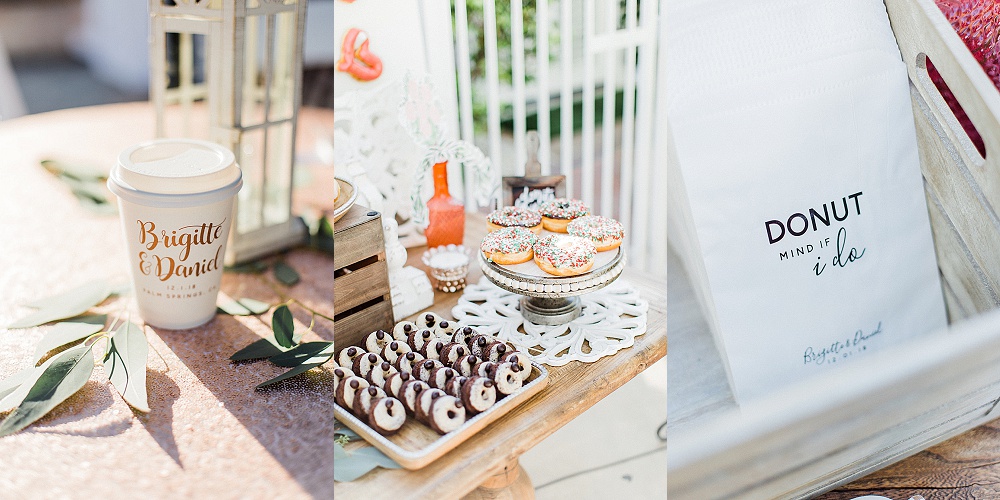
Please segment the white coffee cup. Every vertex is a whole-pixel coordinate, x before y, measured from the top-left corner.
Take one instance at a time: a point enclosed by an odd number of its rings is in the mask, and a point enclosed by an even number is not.
[[[109,176],[108,187],[118,198],[135,295],[141,316],[147,324],[167,329],[187,329],[202,325],[214,317],[223,268],[226,244],[234,216],[234,199],[242,184],[242,173],[232,152],[214,143],[189,139],[159,139],[132,146],[121,153]]]

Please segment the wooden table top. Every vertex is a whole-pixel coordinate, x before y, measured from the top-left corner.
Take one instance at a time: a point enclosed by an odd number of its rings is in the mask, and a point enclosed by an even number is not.
[[[333,383],[331,370],[315,369],[278,389],[257,393],[253,387],[285,370],[264,362],[234,365],[226,359],[235,351],[270,333],[270,315],[236,317],[221,315],[198,329],[174,331],[145,327],[150,346],[147,375],[150,414],[134,414],[105,379],[99,366],[82,390],[39,421],[19,433],[0,439],[0,496],[7,498],[74,498],[110,496],[136,498],[329,498],[333,484]],[[0,326],[30,312],[23,304],[98,278],[128,282],[125,247],[118,216],[95,216],[81,207],[65,184],[39,166],[41,158],[76,161],[109,169],[122,149],[153,137],[154,111],[146,102],[64,110],[0,122],[0,305]],[[310,249],[299,249],[289,252],[284,259],[302,275],[302,282],[290,288],[279,284],[270,272],[258,275],[225,273],[221,292],[232,297],[248,297],[276,304],[292,297],[332,319],[333,257]],[[0,330],[0,379],[31,365],[34,347],[50,326],[18,330]],[[304,157],[314,154],[309,141],[320,131],[333,129],[333,112],[328,110],[304,110],[300,127]],[[309,340],[333,340],[333,322],[318,316]],[[129,307],[130,299],[110,299],[95,310],[110,313]],[[297,330],[309,326],[310,314],[301,307],[293,306]],[[315,180],[324,175],[318,167]]]
[[[339,499],[457,498],[467,494],[512,461],[666,355],[666,285],[664,281],[651,279],[643,274],[626,269],[621,278],[627,280],[639,289],[641,296],[649,302],[647,333],[637,338],[634,346],[593,363],[572,362],[562,367],[548,367],[550,377],[548,385],[541,392],[435,462],[417,471],[378,469],[351,483],[336,483],[335,492]],[[465,244],[477,244],[486,233],[485,217],[477,214],[467,214]],[[448,319],[461,294],[436,291],[432,310]],[[420,258],[425,248],[409,248],[407,264],[425,270]],[[483,274],[477,265],[472,265],[467,280],[470,284],[477,282]],[[596,445],[607,436],[597,433],[579,438],[593,440]]]

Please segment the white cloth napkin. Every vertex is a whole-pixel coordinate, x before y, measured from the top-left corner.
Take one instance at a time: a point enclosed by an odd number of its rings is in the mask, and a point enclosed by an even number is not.
[[[727,368],[737,402],[946,324],[921,177],[907,76],[882,2],[867,0],[815,0],[715,1],[689,0],[672,3],[667,13],[669,65],[666,87],[677,162],[670,166],[671,237],[695,283]],[[800,237],[787,234],[772,244],[766,221],[786,223],[798,212],[809,221],[811,207],[820,213],[833,202],[843,212],[842,199],[850,208],[849,218],[808,228]],[[860,258],[841,267],[851,248],[857,248]],[[835,261],[838,236],[844,241],[844,258]],[[817,276],[815,266],[826,266]]]

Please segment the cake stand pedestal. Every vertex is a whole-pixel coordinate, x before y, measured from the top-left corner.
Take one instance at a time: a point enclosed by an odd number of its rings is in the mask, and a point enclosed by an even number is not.
[[[538,325],[564,325],[581,316],[582,308],[579,296],[603,288],[618,278],[624,269],[625,263],[624,249],[618,248],[614,257],[608,262],[582,275],[569,277],[543,276],[516,271],[510,267],[502,266],[489,261],[478,251],[479,261],[484,276],[500,288],[522,296],[520,300],[520,311],[524,319]]]

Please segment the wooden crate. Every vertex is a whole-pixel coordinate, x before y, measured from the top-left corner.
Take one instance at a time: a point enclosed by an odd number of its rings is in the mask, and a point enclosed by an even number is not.
[[[894,347],[737,408],[730,393],[722,363],[686,276],[677,270],[678,259],[672,253],[668,285],[669,375],[668,432],[670,437],[669,488],[670,499],[807,498],[860,477],[1000,416],[1000,311],[995,310],[1000,304],[1000,221],[995,207],[1000,207],[1000,95],[932,0],[885,0],[891,23],[909,73],[921,164],[950,325],[948,329]],[[988,154],[980,157],[926,74],[926,58],[931,59],[983,137]]]
[[[337,346],[358,345],[366,334],[379,329],[390,331],[393,325],[393,317],[381,219],[381,214],[356,204],[334,226],[334,260],[335,264],[334,285],[334,339]]]

